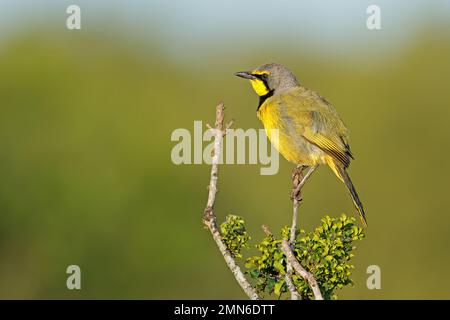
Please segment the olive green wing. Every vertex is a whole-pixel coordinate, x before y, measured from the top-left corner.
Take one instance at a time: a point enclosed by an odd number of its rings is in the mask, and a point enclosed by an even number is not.
[[[332,105],[319,95],[314,92],[304,88],[300,88],[280,95],[281,108],[283,113],[293,125],[296,134],[301,135],[308,141],[315,145],[341,163],[346,168],[349,166],[352,156],[348,142],[349,133],[347,128]]]

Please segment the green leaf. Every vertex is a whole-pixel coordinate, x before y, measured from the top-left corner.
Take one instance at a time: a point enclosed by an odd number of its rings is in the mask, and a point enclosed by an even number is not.
[[[283,279],[279,281],[275,284],[274,289],[274,293],[278,296],[280,296],[282,292],[282,289],[285,283],[285,280]]]

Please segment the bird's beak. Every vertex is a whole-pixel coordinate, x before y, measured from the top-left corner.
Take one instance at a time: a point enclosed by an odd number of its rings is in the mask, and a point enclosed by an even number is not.
[[[235,76],[236,76],[247,79],[252,80],[254,80],[258,78],[250,73],[252,72],[237,72],[236,74],[235,72]]]

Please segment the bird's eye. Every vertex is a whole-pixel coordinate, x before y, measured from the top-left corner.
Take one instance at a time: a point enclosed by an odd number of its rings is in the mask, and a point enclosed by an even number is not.
[[[254,74],[254,76],[255,76],[260,80],[265,82],[268,78],[268,74],[262,73],[262,74],[260,73],[258,74]]]

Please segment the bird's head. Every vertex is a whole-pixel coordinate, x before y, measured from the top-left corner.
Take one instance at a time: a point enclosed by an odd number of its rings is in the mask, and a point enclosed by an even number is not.
[[[249,79],[254,90],[260,97],[266,97],[283,90],[298,86],[299,84],[294,74],[283,65],[275,63],[268,64],[265,64],[252,71],[237,72],[235,75],[242,78]]]

